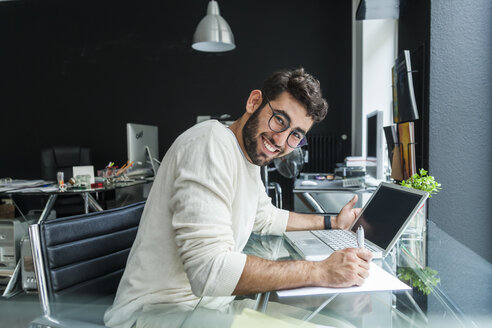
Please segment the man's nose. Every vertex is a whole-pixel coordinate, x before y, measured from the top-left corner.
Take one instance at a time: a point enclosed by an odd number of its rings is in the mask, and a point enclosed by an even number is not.
[[[286,143],[290,133],[289,129],[286,130],[282,132],[278,132],[273,135],[273,139],[275,143],[275,145],[280,147],[284,147]]]

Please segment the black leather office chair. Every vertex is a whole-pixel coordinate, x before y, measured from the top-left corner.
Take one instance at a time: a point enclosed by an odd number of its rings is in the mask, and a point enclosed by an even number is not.
[[[54,147],[44,148],[41,152],[41,178],[47,180],[57,180],[57,172],[64,172],[64,177],[66,183],[72,176],[73,172],[71,167],[75,166],[92,165],[91,149],[78,146],[56,146]],[[79,214],[84,212],[84,206],[81,197],[76,195],[72,195],[68,196],[60,197],[55,204],[54,208],[57,214],[57,217],[69,216]]]
[[[77,146],[55,146],[57,147],[44,148],[41,152],[41,160],[42,178],[46,180],[57,180],[57,172],[61,171],[65,173],[65,181],[72,177],[72,166],[92,165],[92,161],[91,150],[88,148]]]
[[[98,212],[50,220],[29,226],[34,263],[38,285],[39,295],[44,314],[42,318],[34,320],[31,327],[41,324],[68,327],[98,327],[103,326],[103,315],[108,306],[112,304],[114,296],[125,267],[130,250],[135,238],[145,202],[138,202],[124,207]]]

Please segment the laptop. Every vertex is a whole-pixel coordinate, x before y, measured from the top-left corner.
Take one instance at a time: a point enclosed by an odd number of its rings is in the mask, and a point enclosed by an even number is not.
[[[400,186],[395,184],[382,182],[376,189],[349,230],[322,230],[285,232],[284,236],[288,243],[306,260],[317,261],[327,258],[336,250],[351,247],[357,247],[357,228],[362,225],[365,233],[365,247],[373,253],[374,258],[384,258],[394,246],[412,218],[423,205],[428,196],[427,192]]]

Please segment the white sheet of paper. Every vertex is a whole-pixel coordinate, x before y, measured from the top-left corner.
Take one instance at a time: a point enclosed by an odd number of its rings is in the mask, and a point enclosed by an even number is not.
[[[375,291],[408,290],[412,289],[396,277],[387,272],[376,264],[372,263],[369,270],[369,277],[367,278],[362,286],[358,286],[342,288],[307,287],[286,290],[276,291],[277,295],[281,297],[300,296],[330,294],[343,293],[370,292]]]

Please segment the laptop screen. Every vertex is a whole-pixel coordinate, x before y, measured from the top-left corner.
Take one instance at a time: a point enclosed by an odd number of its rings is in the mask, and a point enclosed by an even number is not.
[[[352,232],[356,232],[358,227],[362,224],[365,234],[365,238],[369,240],[383,249],[386,249],[402,226],[418,204],[422,198],[421,194],[412,193],[410,188],[408,192],[406,191],[397,189],[381,185],[363,211],[355,224],[352,228]]]

